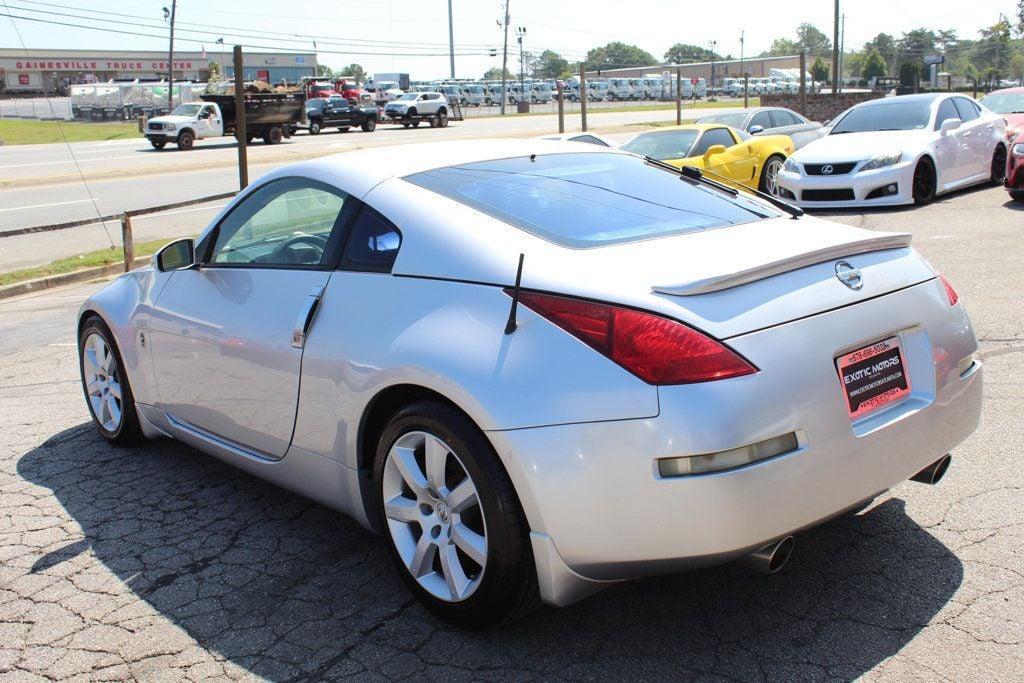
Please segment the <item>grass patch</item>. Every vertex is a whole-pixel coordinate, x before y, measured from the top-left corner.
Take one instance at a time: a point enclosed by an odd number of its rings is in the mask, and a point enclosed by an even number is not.
[[[12,284],[28,280],[68,273],[89,268],[123,262],[123,248],[97,250],[72,257],[63,258],[46,265],[3,273],[0,273],[0,286]],[[173,240],[166,239],[135,243],[135,257],[152,255],[160,248]]]
[[[44,144],[62,142],[66,139],[70,142],[101,141],[141,137],[136,123],[90,123],[5,119],[0,121],[0,138],[5,145]]]

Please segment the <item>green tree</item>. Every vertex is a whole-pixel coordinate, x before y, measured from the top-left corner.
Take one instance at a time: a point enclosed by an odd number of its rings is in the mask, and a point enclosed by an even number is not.
[[[559,54],[551,50],[544,50],[537,58],[535,68],[533,72],[534,78],[554,79],[561,78],[570,73],[569,62]]]
[[[817,56],[810,69],[812,78],[816,82],[828,82],[830,70],[820,56]]]
[[[316,76],[321,78],[330,79],[334,79],[334,72],[331,68],[324,64],[318,64],[316,68]]]
[[[974,61],[977,67],[984,72],[989,82],[1005,77],[1008,73],[1011,55],[1011,26],[1008,20],[1003,19],[995,24],[979,31],[980,39],[976,48]]]
[[[873,78],[881,77],[885,76],[888,72],[886,63],[879,51],[873,48],[867,55],[864,60],[861,71],[862,78],[869,81]]]
[[[915,92],[918,86],[921,72],[921,66],[917,61],[908,61],[903,62],[900,68],[899,75],[900,83],[902,86],[914,88]]]
[[[502,69],[499,67],[492,67],[483,74],[483,80],[502,80]],[[513,77],[511,73],[508,69],[505,69],[504,73],[506,80],[511,80]]]
[[[877,51],[882,57],[885,62],[887,74],[895,69],[897,53],[896,41],[893,36],[886,33],[879,33],[871,40],[864,44],[863,51],[868,54],[873,50]]]
[[[797,41],[786,38],[775,38],[770,47],[767,51],[761,53],[759,56],[789,56],[799,54],[801,49]]]
[[[696,45],[680,43],[675,43],[664,55],[664,59],[665,63],[682,64],[697,62],[705,62],[721,59],[720,55],[711,50]]]
[[[216,82],[222,80],[223,76],[222,77],[221,66],[218,62],[210,60],[209,65],[209,82]]]
[[[338,72],[337,76],[344,76],[349,77],[359,84],[365,83],[367,78],[367,74],[364,68],[359,64],[353,63],[344,67]]]
[[[820,56],[829,54],[833,48],[830,40],[826,34],[811,24],[806,22],[801,24],[797,28],[797,43],[807,49],[809,53]]]
[[[639,47],[616,41],[601,47],[594,48],[588,51],[586,58],[587,67],[593,69],[613,69],[653,65],[657,62],[652,55]]]

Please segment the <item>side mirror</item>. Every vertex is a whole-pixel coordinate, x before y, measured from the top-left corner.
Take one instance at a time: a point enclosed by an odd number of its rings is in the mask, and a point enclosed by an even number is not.
[[[723,153],[726,151],[726,147],[723,145],[712,145],[703,155],[704,160],[707,161],[711,157],[715,155]]]
[[[153,266],[157,271],[164,272],[188,268],[195,265],[195,244],[193,239],[187,238],[172,242],[159,250],[153,257]]]
[[[758,124],[755,124],[749,127],[748,132],[752,135],[756,135],[763,132],[765,130],[764,127]]]
[[[950,118],[943,121],[940,126],[940,132],[944,134],[957,129],[962,125],[962,120],[958,118]]]

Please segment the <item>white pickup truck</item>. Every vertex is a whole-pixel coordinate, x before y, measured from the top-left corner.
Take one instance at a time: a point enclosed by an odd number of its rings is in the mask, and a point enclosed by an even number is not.
[[[181,151],[191,149],[196,140],[225,135],[234,135],[236,129],[235,100],[233,95],[202,95],[204,101],[181,104],[168,115],[153,118],[146,121],[145,135],[155,149],[162,149],[169,143],[175,143]],[[255,137],[261,137],[266,144],[277,144],[285,137],[289,137],[305,117],[305,99],[302,94],[290,93],[245,93],[244,98],[246,125],[246,144],[250,143]]]

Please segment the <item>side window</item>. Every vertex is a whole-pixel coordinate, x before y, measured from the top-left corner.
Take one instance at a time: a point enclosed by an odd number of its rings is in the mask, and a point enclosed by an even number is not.
[[[348,269],[378,272],[389,272],[397,255],[401,242],[401,234],[398,229],[374,209],[364,205],[354,222],[342,261],[343,267]]]
[[[980,114],[980,109],[971,101],[961,97],[955,97],[953,101],[962,121],[967,122],[979,118]]]
[[[748,131],[753,125],[758,125],[765,129],[769,129],[773,127],[770,113],[767,111],[760,111],[753,116],[747,127]]]
[[[212,264],[239,266],[259,266],[318,267],[332,264],[330,244],[347,198],[341,191],[311,180],[300,178],[285,178],[268,183],[242,200],[220,224],[208,261]]]
[[[771,110],[771,116],[773,123],[773,127],[780,127],[796,125],[803,123],[793,114],[785,110]]]
[[[940,104],[937,113],[934,129],[937,130],[941,127],[942,122],[948,119],[956,119],[961,117],[952,99],[945,99]]]
[[[715,128],[705,132],[701,139],[690,156],[701,156],[711,147],[717,145],[722,145],[728,148],[737,144],[732,135],[726,128]]]
[[[572,141],[582,142],[594,144],[602,146],[608,146],[605,142],[593,136],[589,135],[582,135],[571,138]]]

